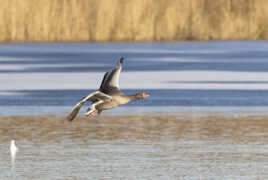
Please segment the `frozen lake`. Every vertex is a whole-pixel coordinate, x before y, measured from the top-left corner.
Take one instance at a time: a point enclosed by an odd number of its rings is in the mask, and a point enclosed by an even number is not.
[[[125,43],[79,43],[57,44],[0,44],[0,180],[57,179],[69,180],[74,179],[152,179],[219,180],[224,179],[228,180],[239,179],[243,180],[268,179],[268,149],[267,145],[268,137],[267,107],[268,103],[268,41],[223,41],[216,42],[146,43],[129,44]],[[151,95],[150,98],[107,111],[90,119],[80,116],[71,123],[66,120],[64,114],[70,111],[73,105],[84,96],[98,88],[105,72],[113,67],[117,59],[122,56],[126,58],[120,80],[121,89],[128,94],[144,91]],[[11,139],[15,139],[19,150],[14,167],[10,165],[9,144]]]
[[[122,107],[104,112],[108,115],[112,113],[129,113],[135,111],[140,113],[147,112],[210,111],[259,112],[266,112],[268,103],[268,41],[225,41],[221,42],[192,42],[170,43],[138,43],[134,44],[122,43],[102,43],[32,44],[0,44],[0,109],[0,115],[62,114],[68,112],[79,99],[98,88],[105,72],[113,67],[118,58],[122,56],[126,58],[120,80],[121,89],[126,93],[135,93],[141,91],[147,92],[152,96],[144,101],[134,102]]]

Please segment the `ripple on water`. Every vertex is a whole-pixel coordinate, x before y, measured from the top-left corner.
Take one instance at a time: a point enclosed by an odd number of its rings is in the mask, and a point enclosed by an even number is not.
[[[142,115],[114,116],[101,116],[88,119],[80,117],[71,123],[66,121],[64,117],[54,116],[10,117],[0,117],[0,147],[0,167],[0,179],[11,179],[9,148],[9,139],[15,139],[20,150],[17,156],[15,167],[16,177],[20,179],[40,179],[44,180],[53,179],[138,179],[161,179],[165,178],[174,179],[259,179],[264,179],[268,177],[268,149],[266,143],[268,139],[268,123],[266,116],[222,116],[218,114],[201,115],[177,114],[167,115],[160,114]]]

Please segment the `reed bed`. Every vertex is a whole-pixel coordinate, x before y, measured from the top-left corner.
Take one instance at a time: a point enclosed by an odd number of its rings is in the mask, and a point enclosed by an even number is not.
[[[250,39],[254,40],[259,39],[268,39],[268,0],[158,0],[7,0],[0,0],[0,42],[32,42],[97,41],[166,41],[193,40],[219,40]]]

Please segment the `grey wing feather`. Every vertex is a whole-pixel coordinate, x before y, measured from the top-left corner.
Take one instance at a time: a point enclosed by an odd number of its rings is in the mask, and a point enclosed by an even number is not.
[[[118,93],[120,92],[119,83],[119,77],[122,69],[122,65],[123,61],[124,58],[120,58],[121,59],[117,62],[117,66],[114,69],[109,72],[106,73],[103,78],[101,86],[99,90],[107,94],[111,94]]]
[[[93,102],[100,100],[100,99],[105,101],[106,100],[111,100],[112,98],[112,97],[102,92],[98,91],[95,92],[89,95],[83,99],[81,100],[84,102],[89,101],[89,100]]]
[[[82,106],[86,101],[90,101],[94,102],[100,100],[100,99],[103,100],[110,100],[111,98],[110,96],[103,93],[99,91],[95,91],[97,92],[92,93],[85,97],[75,105],[70,113],[68,114],[67,119],[67,120],[72,121],[77,115],[79,111]]]
[[[106,72],[104,76],[101,84],[100,89],[103,89],[105,85],[105,82],[109,73],[110,72]]]
[[[81,101],[79,102],[73,107],[72,111],[68,114],[67,119],[68,121],[72,121],[77,115],[79,111],[83,104]]]

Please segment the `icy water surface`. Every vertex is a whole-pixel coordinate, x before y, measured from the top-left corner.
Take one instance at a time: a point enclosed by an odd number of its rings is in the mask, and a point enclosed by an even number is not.
[[[93,43],[41,44],[0,44],[0,109],[0,115],[62,114],[68,112],[77,101],[99,87],[104,73],[112,68],[119,57],[125,57],[125,61],[120,79],[120,86],[124,93],[130,94],[143,91],[152,95],[148,99],[131,103],[125,106],[104,112],[108,115],[114,113],[130,113],[134,111],[143,112],[214,111],[257,112],[266,113],[268,102],[268,41],[225,41],[221,42],[192,42],[170,43],[139,43],[135,44],[125,43]]]
[[[0,44],[0,180],[9,180],[18,179],[22,180],[35,179],[45,180],[102,179],[155,179],[216,180],[220,179],[249,180],[268,179],[268,125],[267,116],[268,94],[268,41],[225,41],[219,42],[145,43],[132,44],[124,43],[108,43],[30,44]],[[105,72],[114,66],[117,59],[123,55],[126,59],[120,79],[120,88],[128,94],[144,91],[151,95],[149,99],[133,102],[89,119],[81,116],[72,123],[65,120],[64,116],[79,99],[98,88]],[[9,149],[9,144],[12,139],[16,140],[19,151],[12,171]],[[53,114],[57,116],[47,116],[43,114]],[[81,114],[86,110],[82,109]]]
[[[6,180],[13,179],[9,151],[9,145],[10,139],[15,139],[19,150],[15,164],[14,173],[15,177],[20,180],[35,179],[45,180],[56,179],[68,180],[75,179],[156,179],[183,179],[187,180],[206,179],[218,180],[223,179],[229,180],[233,179],[246,180],[268,179],[268,122],[266,117],[254,116],[236,117],[216,114],[193,114],[181,113],[174,115],[163,115],[109,116],[96,117],[92,119],[80,118],[71,123],[60,117],[47,116],[39,117],[18,117],[0,118],[0,180]]]

